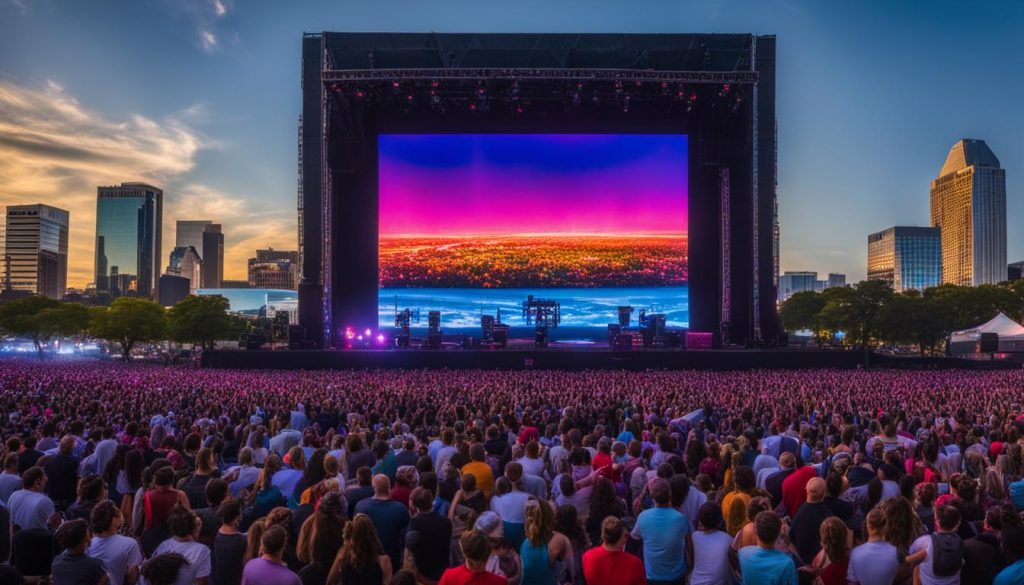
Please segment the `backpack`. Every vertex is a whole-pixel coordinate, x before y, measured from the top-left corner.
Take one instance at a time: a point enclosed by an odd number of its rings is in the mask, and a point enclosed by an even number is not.
[[[1010,483],[1008,487],[1010,498],[1015,509],[1019,511],[1024,511],[1024,479]]]
[[[931,535],[933,564],[932,571],[935,576],[948,577],[957,575],[963,564],[963,555],[961,538],[957,534],[936,532]]]

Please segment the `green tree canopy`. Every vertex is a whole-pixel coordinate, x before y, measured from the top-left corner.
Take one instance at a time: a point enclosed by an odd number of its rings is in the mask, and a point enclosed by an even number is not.
[[[157,303],[142,298],[122,297],[113,301],[110,307],[94,309],[92,316],[90,331],[95,337],[120,344],[124,359],[128,361],[132,347],[137,343],[163,340],[167,327],[165,310]]]
[[[205,349],[213,347],[215,342],[236,336],[237,325],[228,314],[229,302],[223,296],[189,296],[172,307],[168,313],[168,333],[171,340],[183,343],[195,343]]]
[[[62,304],[56,300],[41,296],[32,296],[0,304],[0,329],[12,335],[31,339],[41,359],[42,357],[42,346],[55,334],[51,327],[52,321],[44,314],[48,311],[59,310]]]

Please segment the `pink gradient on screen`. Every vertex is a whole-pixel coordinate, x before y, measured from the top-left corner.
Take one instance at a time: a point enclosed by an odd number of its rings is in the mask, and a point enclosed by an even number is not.
[[[462,164],[440,166],[390,158],[382,151],[379,162],[380,230],[381,236],[553,233],[624,234],[686,234],[688,225],[686,139],[681,140],[682,148],[666,146],[652,149],[641,156],[616,158],[614,149],[624,147],[616,144],[615,135],[597,135],[608,165],[573,164],[572,140],[588,140],[587,135],[549,135],[556,144],[565,144],[566,152],[553,157],[548,168],[542,163],[518,164],[512,152],[499,158],[478,156]],[[501,140],[509,135],[469,135],[468,140]],[[431,157],[429,140],[424,142],[424,161]]]

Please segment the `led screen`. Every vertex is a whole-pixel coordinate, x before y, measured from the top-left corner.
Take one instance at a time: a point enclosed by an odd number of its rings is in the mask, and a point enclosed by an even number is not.
[[[607,324],[617,322],[617,306],[627,305],[666,315],[669,326],[688,327],[688,214],[687,139],[686,135],[592,134],[422,134],[379,136],[379,326],[393,327],[396,308],[419,310],[424,328],[428,310],[440,310],[443,330],[479,331],[481,315],[499,315],[514,336],[530,334],[522,314],[522,303],[528,295],[560,302],[562,325],[551,333],[553,338],[599,338],[607,334]]]

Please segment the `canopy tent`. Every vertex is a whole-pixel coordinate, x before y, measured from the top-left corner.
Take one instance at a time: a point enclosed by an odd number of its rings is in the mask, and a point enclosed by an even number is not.
[[[956,354],[977,353],[977,345],[983,333],[993,333],[998,335],[999,347],[999,352],[1024,352],[1024,327],[1001,312],[996,317],[985,323],[972,328],[954,332],[950,336],[949,348],[951,353]]]

